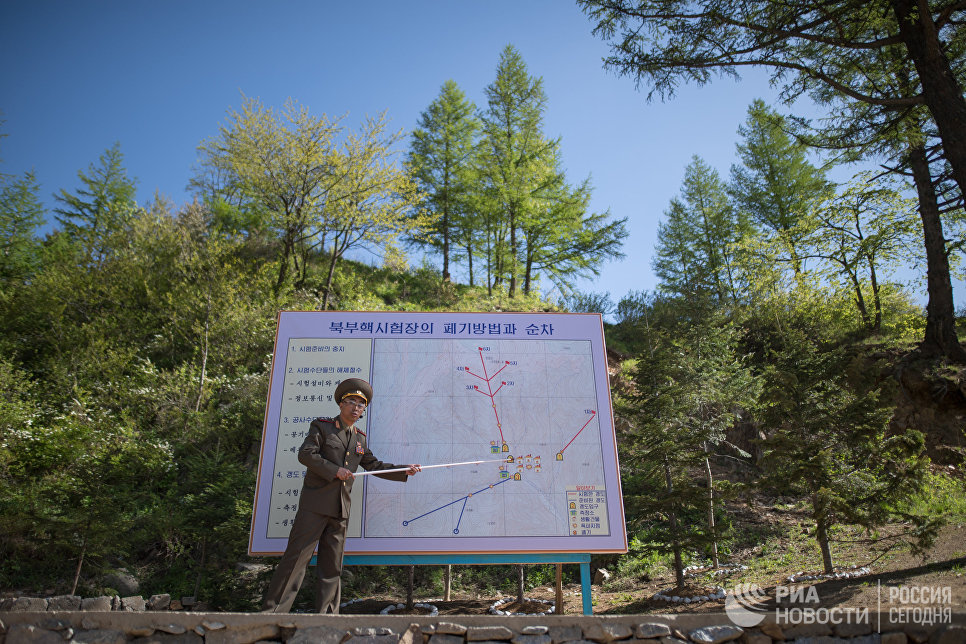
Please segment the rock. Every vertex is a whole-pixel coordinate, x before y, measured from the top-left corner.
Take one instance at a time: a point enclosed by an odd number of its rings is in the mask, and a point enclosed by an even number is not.
[[[266,572],[271,569],[271,566],[264,564],[241,562],[235,563],[235,570],[239,572],[260,574],[261,573]]]
[[[128,635],[134,637],[139,637],[143,638],[148,637],[154,634],[155,628],[148,626],[141,626],[139,627],[129,628],[127,632]]]
[[[226,628],[226,624],[216,621],[204,620],[201,625],[208,631],[215,631],[220,630]]]
[[[539,625],[534,625],[530,626],[527,626],[521,629],[521,634],[526,635],[543,635],[548,633],[549,629],[548,627]]]
[[[495,640],[502,641],[507,641],[512,639],[513,633],[510,629],[504,626],[469,626],[466,631],[466,641],[471,642],[493,641]],[[565,641],[554,638],[554,642]],[[575,629],[579,633],[579,629]],[[579,637],[571,639],[579,639]]]
[[[279,627],[273,623],[253,623],[247,625],[223,629],[206,633],[203,642],[207,644],[249,644],[263,640],[277,640],[279,633]],[[199,637],[198,641],[202,641]]]
[[[145,600],[140,595],[136,595],[132,596],[121,598],[121,605],[120,610],[127,612],[144,612],[146,608]]]
[[[657,638],[670,635],[671,631],[670,627],[665,623],[646,622],[635,625],[634,630],[635,637],[640,639]]]
[[[549,630],[549,634],[552,640],[557,644],[561,644],[567,642],[575,641],[584,639],[582,629],[578,626],[573,626],[552,626]]]
[[[768,636],[763,633],[759,632],[754,632],[752,633],[746,633],[745,635],[744,644],[772,644],[773,640]]]
[[[530,635],[520,634],[511,639],[512,644],[553,644],[550,636],[545,634],[541,635]]]
[[[398,644],[400,637],[395,634],[390,635],[355,636],[345,640],[345,644]],[[435,635],[434,638],[439,637],[454,637],[456,636],[442,635]],[[462,642],[462,638],[458,639]]]
[[[94,621],[86,617],[81,620],[81,628],[86,630],[90,630],[98,628],[98,624]]]
[[[436,633],[431,636],[429,640],[429,644],[463,644],[464,638],[460,636],[447,634]]]
[[[132,640],[129,644],[205,644],[205,639],[190,631],[182,634],[173,635],[173,634],[156,633],[146,638],[140,638]]]
[[[718,644],[737,639],[742,636],[744,632],[742,628],[736,626],[726,625],[715,625],[700,628],[694,630],[689,633],[689,638],[694,642],[698,644]]]
[[[779,641],[785,639],[784,631],[777,623],[765,621],[758,626],[759,630],[773,639]]]
[[[169,610],[175,611],[179,611],[185,609],[180,600],[171,600],[169,604]]]
[[[97,629],[93,630],[76,632],[72,640],[72,644],[125,644],[127,641],[127,636],[123,631],[107,629]]]
[[[583,634],[585,639],[603,643],[630,638],[633,633],[630,627],[625,624],[620,624],[602,623],[598,621],[588,625],[583,628]]]
[[[438,622],[436,628],[436,634],[464,635],[467,631],[467,627],[462,625],[450,622]]]
[[[294,634],[287,640],[287,644],[339,644],[346,634],[344,630],[326,626],[317,626],[315,627],[297,628]],[[421,644],[421,637],[419,643]]]
[[[905,633],[901,632],[889,632],[881,634],[880,644],[908,644],[908,639]]]
[[[933,633],[929,640],[930,644],[960,644],[966,641],[966,628],[958,624],[950,624]]]
[[[112,600],[106,595],[102,595],[99,597],[86,597],[81,600],[81,610],[89,611],[93,613],[105,613],[110,612]]]
[[[810,624],[804,623],[798,624],[788,625],[782,628],[785,639],[795,639],[800,638],[825,636],[831,634],[831,627],[826,623],[814,623]]]
[[[105,585],[118,591],[120,596],[129,596],[137,594],[139,590],[139,581],[126,568],[121,568],[105,575],[104,580]]]
[[[592,582],[595,585],[600,585],[605,583],[609,580],[611,576],[609,572],[605,568],[600,568],[595,571],[594,576]]]
[[[45,612],[47,609],[47,600],[43,598],[27,597],[19,597],[15,599],[7,610],[10,612]]]
[[[156,628],[159,630],[169,634],[178,635],[186,633],[187,629],[183,626],[179,624],[171,624],[161,625]]]
[[[37,627],[37,626],[26,624],[14,624],[6,633],[6,642],[10,644],[63,644],[64,640],[60,633]]]
[[[833,630],[836,636],[843,638],[850,638],[858,636],[870,634],[872,631],[872,625],[869,620],[862,622],[844,622],[833,625]]]
[[[158,594],[152,595],[146,603],[146,609],[150,611],[159,611],[168,610],[171,600],[170,595],[166,593],[164,594]]]
[[[423,637],[418,624],[412,623],[400,637],[399,644],[423,644]]]
[[[70,627],[70,623],[57,619],[45,619],[34,625],[36,625],[43,629],[55,631],[65,631]]]
[[[47,611],[75,611],[80,610],[82,597],[74,595],[61,595],[48,598],[47,603]]]

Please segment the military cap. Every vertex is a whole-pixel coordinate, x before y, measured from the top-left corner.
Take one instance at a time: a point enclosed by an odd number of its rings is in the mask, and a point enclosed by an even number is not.
[[[371,402],[373,394],[371,385],[364,380],[356,378],[350,378],[342,381],[337,387],[335,393],[335,399],[337,403],[341,403],[344,398],[351,395],[358,396],[364,399],[367,404]]]

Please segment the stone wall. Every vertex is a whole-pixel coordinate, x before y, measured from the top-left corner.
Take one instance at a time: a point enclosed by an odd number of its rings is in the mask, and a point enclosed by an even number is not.
[[[48,598],[46,611],[22,598],[0,610],[0,644],[45,643],[124,644],[131,641],[140,644],[248,644],[256,642],[284,642],[288,644],[633,644],[715,644],[732,641],[754,644],[790,641],[800,644],[830,644],[837,641],[855,644],[961,644],[966,642],[966,613],[952,613],[950,623],[928,625],[888,624],[888,614],[871,613],[867,624],[819,624],[779,625],[769,618],[754,628],[743,629],[734,625],[724,613],[664,615],[592,616],[577,615],[519,616],[472,615],[431,618],[408,615],[323,615],[303,613],[282,614],[145,611],[126,610],[122,599],[120,610],[62,610],[60,598]]]

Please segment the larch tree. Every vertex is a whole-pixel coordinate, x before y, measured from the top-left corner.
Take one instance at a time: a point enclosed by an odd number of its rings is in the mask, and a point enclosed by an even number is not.
[[[96,164],[92,163],[86,172],[78,171],[78,177],[82,185],[74,193],[62,188],[54,197],[61,205],[54,209],[55,216],[67,237],[80,246],[91,262],[102,262],[111,254],[114,236],[127,230],[135,216],[136,205],[135,201],[136,181],[127,176],[119,143],[115,144],[103,153]]]
[[[490,279],[493,286],[507,280],[509,296],[514,297],[521,272],[519,266],[523,242],[521,228],[533,195],[548,179],[543,161],[551,152],[555,142],[547,139],[542,132],[543,116],[547,101],[542,79],[530,75],[520,53],[509,44],[501,54],[495,79],[485,90],[488,104],[482,116],[484,138],[480,164],[489,204],[488,212],[498,220],[491,228],[496,236],[492,248],[494,272]]]
[[[740,294],[739,276],[735,267],[734,246],[747,234],[748,227],[731,205],[719,174],[696,155],[686,169],[680,197],[673,198],[658,229],[658,240],[653,267],[660,280],[659,289],[664,293],[679,295],[685,299],[719,303],[737,299]]]
[[[560,139],[548,139],[541,130],[547,100],[541,79],[530,75],[518,51],[509,45],[502,52],[496,80],[485,89],[489,105],[482,115],[483,131],[479,160],[480,176],[478,205],[486,222],[487,237],[493,265],[490,288],[507,280],[509,296],[515,294],[521,280],[523,294],[530,294],[540,277],[546,277],[562,292],[570,292],[576,278],[599,274],[601,263],[621,256],[626,219],[611,219],[610,212],[596,213],[590,211],[591,188],[589,179],[574,187],[569,184],[562,168]]]
[[[749,107],[747,120],[737,131],[742,137],[736,147],[741,163],[732,165],[728,192],[736,209],[742,210],[764,237],[773,242],[772,246],[783,246],[782,260],[790,266],[792,274],[796,276],[803,270],[802,261],[801,236],[806,232],[800,225],[808,211],[808,204],[827,193],[830,188],[823,171],[808,162],[805,146],[795,141],[788,135],[783,117],[768,107],[759,98]]]
[[[428,235],[415,238],[416,243],[442,254],[442,280],[451,280],[450,266],[455,250],[463,240],[472,240],[472,236],[466,229],[472,227],[470,205],[476,149],[476,140],[480,127],[475,106],[453,80],[447,80],[441,88],[439,95],[421,115],[413,134],[408,160],[414,179],[425,197],[422,206],[425,210],[437,214],[439,218]],[[471,241],[465,247],[472,276],[473,245]]]

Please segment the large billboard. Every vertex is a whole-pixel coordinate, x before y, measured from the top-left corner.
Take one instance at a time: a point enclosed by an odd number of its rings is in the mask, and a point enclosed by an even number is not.
[[[256,555],[281,554],[297,509],[305,470],[296,455],[313,419],[339,413],[332,396],[339,381],[353,376],[370,381],[375,395],[361,422],[371,450],[379,460],[400,464],[442,465],[422,471],[403,483],[363,475],[354,482],[346,554],[442,554],[564,552],[624,552],[627,545],[601,316],[593,314],[321,312],[280,312],[262,440],[249,552]]]

